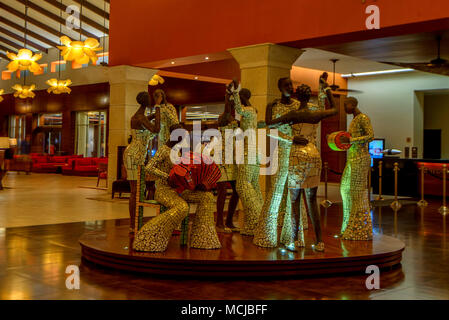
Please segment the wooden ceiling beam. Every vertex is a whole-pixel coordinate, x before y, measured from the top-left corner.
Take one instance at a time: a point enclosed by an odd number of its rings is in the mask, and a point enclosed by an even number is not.
[[[24,5],[26,5],[31,9],[58,23],[63,24],[63,26],[66,22],[65,19],[61,18],[61,17],[50,12],[31,2],[26,0],[15,0],[18,2]],[[78,32],[81,31],[81,34],[87,37],[92,38],[98,39],[99,38],[95,35],[81,28]]]
[[[12,50],[0,44],[0,50],[6,52],[4,53],[9,52]]]
[[[24,43],[25,42],[25,38],[14,33],[0,26],[0,33],[15,39],[22,43]],[[27,46],[30,46],[34,48],[43,52],[48,53],[48,49],[28,39],[28,35],[27,34],[27,39],[26,41]]]
[[[37,20],[30,17],[26,17],[23,13],[1,2],[0,3],[0,9],[2,9],[15,16],[25,21],[25,20],[29,23],[53,35],[58,38],[60,37],[59,35],[59,31],[57,31],[43,23]]]
[[[108,21],[109,19],[109,13],[104,11],[103,9],[96,6],[92,4],[86,0],[72,0],[75,2],[79,4],[83,3],[83,7],[84,7],[102,17],[105,17]],[[107,2],[106,0],[105,2]]]
[[[17,24],[3,17],[0,17],[0,22],[10,27],[23,33],[25,33],[25,29],[28,37],[29,36],[52,47],[55,47],[59,45],[59,43],[57,43],[36,33],[29,30],[26,30],[24,27]]]
[[[16,43],[5,38],[1,37],[0,38],[0,42],[1,42],[10,46],[18,50],[22,49],[24,47],[20,45],[19,45]]]
[[[96,29],[107,34],[109,33],[109,29],[104,26],[90,19],[84,15],[81,15],[80,18],[83,24],[87,24]],[[55,0],[43,0],[46,2],[61,10],[65,12],[67,8],[67,6]],[[86,3],[88,2],[84,1],[82,6],[87,8]]]
[[[8,57],[6,56],[7,55],[0,52],[0,56],[1,58],[9,61]]]

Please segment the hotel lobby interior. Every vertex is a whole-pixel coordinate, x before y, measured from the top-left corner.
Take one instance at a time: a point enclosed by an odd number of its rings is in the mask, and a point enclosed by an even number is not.
[[[1,0],[0,13],[0,300],[449,300],[449,247],[447,213],[449,142],[449,2],[437,0],[425,8],[419,0],[276,1],[220,1]],[[176,130],[187,133],[188,152],[181,157],[200,161],[180,165],[172,160],[177,141]],[[255,132],[254,145],[257,161],[252,162],[250,131]],[[224,162],[230,143],[231,157]]]

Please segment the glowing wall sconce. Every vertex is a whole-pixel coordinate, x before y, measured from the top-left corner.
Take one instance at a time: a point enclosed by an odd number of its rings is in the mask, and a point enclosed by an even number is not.
[[[26,49],[20,49],[17,54],[9,52],[6,53],[8,58],[12,60],[7,66],[8,70],[12,72],[19,70],[28,70],[31,72],[41,72],[41,66],[35,62],[42,58],[42,54],[33,54],[32,50]]]
[[[9,137],[0,137],[0,149],[6,149],[10,148],[10,142]]]
[[[162,84],[166,81],[160,76],[155,74],[151,79],[149,82],[149,85],[154,86],[159,85],[157,84]]]
[[[15,138],[10,138],[9,141],[10,147],[17,147],[18,143],[17,139]]]
[[[67,86],[69,86],[73,83],[70,79],[64,80],[59,80],[55,78],[53,78],[45,82],[50,86],[47,90],[48,93],[59,94],[65,93],[70,94],[72,90]]]
[[[60,39],[63,46],[57,46],[61,51],[61,55],[65,61],[74,61],[78,64],[87,64],[90,60],[95,65],[98,59],[96,52],[102,50],[99,41],[93,38],[88,38],[84,41],[72,41],[68,36],[62,36]]]
[[[36,85],[33,84],[29,86],[17,84],[15,85],[11,88],[17,92],[14,93],[14,97],[24,99],[29,98],[33,98],[35,97],[35,93],[32,91],[36,89]]]

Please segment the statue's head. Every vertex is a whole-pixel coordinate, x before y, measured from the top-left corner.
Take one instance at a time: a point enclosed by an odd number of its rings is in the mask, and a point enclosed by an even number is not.
[[[166,95],[164,91],[161,89],[156,89],[153,94],[153,98],[155,102],[156,105],[166,104],[167,103],[166,99]]]
[[[137,95],[136,100],[137,101],[139,105],[147,107],[150,106],[151,102],[151,98],[148,92],[144,91],[145,92],[141,92]]]
[[[358,101],[356,98],[352,97],[349,97],[345,99],[344,104],[345,112],[348,114],[353,114],[358,105]]]
[[[291,79],[288,77],[284,77],[286,78],[280,78],[278,81],[278,87],[281,92],[284,95],[282,96],[290,97],[293,93],[293,85]]]
[[[325,72],[320,76],[320,81],[325,82],[327,82],[328,78],[328,74],[329,73]]]
[[[301,84],[303,85],[298,86],[296,90],[296,94],[299,101],[302,102],[309,102],[312,92],[311,87],[305,84]]]
[[[251,97],[251,92],[250,90],[246,88],[242,88],[239,93],[240,99],[243,105],[248,106],[250,106],[251,105],[249,101]]]

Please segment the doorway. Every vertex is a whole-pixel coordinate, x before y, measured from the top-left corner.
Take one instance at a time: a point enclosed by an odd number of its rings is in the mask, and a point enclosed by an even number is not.
[[[442,130],[440,129],[425,129],[424,132],[424,143],[423,158],[426,159],[441,159],[441,150]]]

